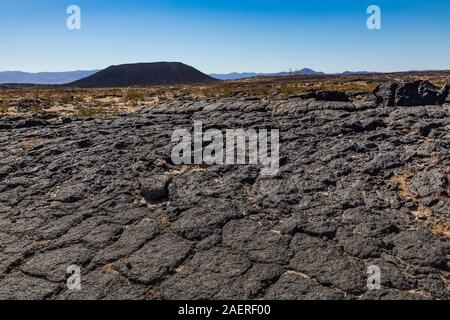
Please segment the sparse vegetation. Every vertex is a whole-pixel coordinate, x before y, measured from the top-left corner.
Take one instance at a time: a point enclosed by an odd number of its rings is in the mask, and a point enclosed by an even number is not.
[[[433,231],[434,234],[442,236],[450,239],[450,222],[447,221],[440,224],[435,225],[432,231]]]
[[[210,298],[232,297],[259,299],[273,299],[279,297],[314,298],[321,294],[334,299],[395,298],[448,298],[450,221],[447,216],[450,192],[448,104],[443,106],[439,90],[422,82],[406,93],[401,91],[415,83],[381,88],[373,95],[368,94],[379,82],[394,76],[352,77],[292,77],[219,82],[207,85],[190,85],[138,88],[74,89],[59,87],[4,86],[0,91],[0,101],[12,116],[0,115],[2,137],[0,149],[4,155],[1,171],[3,208],[19,213],[1,222],[22,243],[6,257],[8,275],[0,275],[0,297],[11,298],[18,292],[28,292],[30,283],[43,280],[31,294],[39,298],[70,299],[79,293],[60,290],[65,274],[60,268],[72,251],[85,257],[78,262],[89,270],[87,277],[102,278],[96,290],[84,290],[82,298],[100,292],[102,298],[138,297],[172,299],[180,292],[195,298],[210,292]],[[177,163],[171,155],[174,145],[170,137],[176,129],[191,131],[194,120],[204,120],[204,129],[215,129],[223,133],[230,129],[255,129],[257,133],[270,130],[270,158],[277,161],[276,176],[265,177],[257,172],[264,167],[263,137],[258,134],[259,151],[245,141],[244,152],[247,167],[224,163],[202,164]],[[387,271],[388,286],[379,292],[366,292],[366,267],[374,263]],[[318,100],[313,103],[291,97],[305,93]],[[419,104],[417,97],[430,96],[437,104]],[[393,95],[405,100],[404,104],[385,104]],[[51,236],[61,225],[69,236]],[[117,239],[124,254],[117,259],[117,246],[110,246]],[[204,273],[210,283],[198,290]],[[109,277],[120,277],[109,291]],[[240,274],[228,280],[230,267]],[[297,210],[310,219],[297,219]],[[207,261],[212,261],[217,270],[209,270]],[[250,283],[251,287],[243,288],[235,283]],[[274,154],[275,143],[279,146],[280,156]],[[259,165],[249,161],[256,154]],[[242,149],[238,142],[232,150]]]
[[[81,107],[77,107],[75,113],[75,117],[85,118],[98,117],[107,115],[107,110],[97,106],[79,106]]]
[[[131,101],[136,102],[145,100],[146,97],[148,93],[146,91],[148,90],[142,89],[127,89],[127,90],[125,94],[125,98],[127,101]]]
[[[13,112],[19,103],[24,100],[31,100],[28,112],[33,114],[44,110],[82,117],[111,116],[123,111],[130,112],[143,105],[148,105],[162,100],[187,99],[224,98],[235,96],[265,99],[286,99],[293,95],[303,94],[312,91],[339,91],[356,95],[362,95],[373,91],[378,84],[389,81],[413,80],[419,78],[427,80],[439,87],[450,82],[450,71],[448,72],[421,72],[363,75],[296,76],[282,77],[263,77],[231,81],[223,81],[206,84],[125,88],[104,88],[90,89],[64,88],[56,86],[3,86],[0,90],[0,113]]]
[[[65,93],[61,95],[60,94],[58,101],[59,99],[59,102],[63,104],[67,104],[71,102],[73,99],[73,97],[71,93]]]
[[[0,113],[4,113],[8,112],[9,108],[10,108],[9,104],[8,104],[4,102],[0,102]]]
[[[30,108],[30,112],[33,114],[41,112],[44,110],[44,106],[40,103],[34,103]]]

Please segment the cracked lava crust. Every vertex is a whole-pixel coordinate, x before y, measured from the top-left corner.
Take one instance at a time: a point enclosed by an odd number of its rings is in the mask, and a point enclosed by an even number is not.
[[[450,139],[450,105],[394,106],[381,103],[375,99],[359,102],[322,101],[294,97],[286,100],[250,100],[231,98],[159,102],[132,113],[97,119],[51,119],[1,116],[0,124],[0,299],[384,299],[449,299]],[[195,120],[203,121],[205,129],[262,128],[280,128],[280,171],[275,177],[261,177],[258,166],[176,166],[171,163],[171,135],[174,129],[191,128]],[[69,291],[66,286],[66,270],[69,265],[82,265],[82,291]],[[372,264],[381,268],[381,290],[368,291],[366,270]]]

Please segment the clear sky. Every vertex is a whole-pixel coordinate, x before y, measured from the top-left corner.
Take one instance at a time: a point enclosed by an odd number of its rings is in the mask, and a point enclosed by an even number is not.
[[[325,72],[340,72],[346,70],[392,71],[434,69],[450,69],[450,0],[444,0],[262,0],[38,0],[0,0],[0,70],[43,71],[62,71],[82,69],[100,69],[114,64],[161,61],[181,61],[208,73],[222,73],[236,71],[274,72],[306,67]],[[377,4],[382,9],[382,30],[367,30],[367,6]],[[66,27],[67,7],[74,4],[81,8],[81,30],[70,31]]]

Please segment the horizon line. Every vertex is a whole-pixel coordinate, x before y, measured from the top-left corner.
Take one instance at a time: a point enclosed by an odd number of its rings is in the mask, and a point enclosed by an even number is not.
[[[189,65],[206,74],[211,75],[244,74],[248,73],[261,74],[274,74],[284,72],[296,72],[300,71],[304,69],[309,69],[315,72],[321,72],[326,75],[330,75],[341,74],[345,72],[364,72],[376,74],[402,73],[413,72],[429,72],[450,71],[450,69],[442,68],[444,69],[405,69],[385,71],[354,70],[348,69],[343,69],[343,71],[335,72],[328,72],[308,67],[298,68],[293,69],[289,70],[282,70],[270,72],[271,71],[240,71],[218,72],[204,72],[199,68]],[[168,61],[155,61],[153,62],[144,62],[128,63],[108,65],[107,67],[97,68],[87,68],[57,71],[28,71],[9,69],[11,70],[0,70],[0,73],[12,72],[16,72],[32,74],[49,73],[61,73],[91,71],[100,71],[104,70],[109,67],[113,66],[117,66],[131,64],[153,63],[164,62]]]

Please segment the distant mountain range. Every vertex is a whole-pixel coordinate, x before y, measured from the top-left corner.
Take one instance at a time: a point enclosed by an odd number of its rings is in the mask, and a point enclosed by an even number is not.
[[[256,77],[265,76],[278,76],[301,75],[325,75],[325,73],[316,71],[308,68],[302,68],[304,69],[293,71],[289,71],[274,73],[255,73],[251,72],[247,73],[239,73],[235,72],[226,74],[211,74],[209,75],[217,79],[224,80],[236,80],[240,79]]]
[[[16,71],[10,71],[0,72],[0,83],[30,84],[62,84],[72,82],[95,74],[99,70],[79,70],[81,71],[57,72],[47,72],[31,73]]]
[[[179,63],[159,62],[161,63],[147,63],[112,66],[104,70],[85,70],[62,72],[49,72],[31,73],[16,71],[10,71],[0,72],[0,84],[8,83],[23,84],[72,84],[76,81],[75,85],[89,85],[88,81],[93,81],[98,84],[103,81],[103,86],[107,86],[121,83],[126,84],[135,83],[135,85],[170,84],[199,82],[210,81],[214,79],[225,80],[236,80],[240,79],[264,76],[314,75],[326,75],[326,73],[317,71],[307,68],[293,71],[289,71],[274,73],[260,73],[248,72],[240,73],[236,72],[225,74],[213,74],[207,75],[189,66]],[[365,75],[377,72],[359,71],[344,71],[341,75],[351,75],[356,74]],[[90,78],[82,82],[76,82],[86,78]],[[166,64],[172,64],[170,67]],[[95,76],[95,78],[88,77]]]
[[[345,75],[361,75],[376,74],[377,72],[361,71],[346,71],[340,74]]]
[[[184,84],[214,82],[218,80],[211,77],[188,65],[178,62],[157,62],[153,63],[142,63],[111,66],[88,77],[66,84],[69,86],[87,88],[114,87],[145,86],[162,85]]]
[[[233,72],[235,73],[221,74],[209,74],[214,78],[222,80],[236,80],[240,79],[256,77],[265,76],[279,76],[302,75],[327,75],[326,73],[317,71],[308,68],[304,68],[299,70],[287,72],[269,73],[239,73]],[[336,73],[343,75],[362,75],[373,74],[377,72],[361,71],[355,71],[357,72],[350,71],[346,71],[342,73]]]

